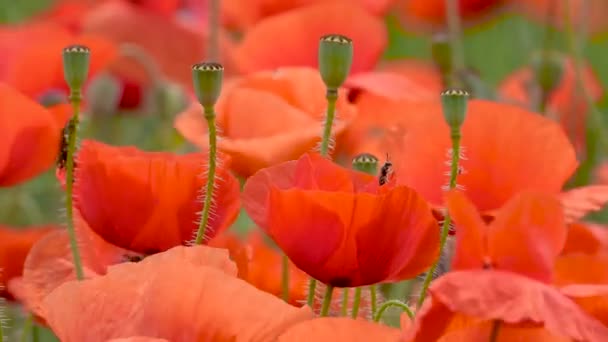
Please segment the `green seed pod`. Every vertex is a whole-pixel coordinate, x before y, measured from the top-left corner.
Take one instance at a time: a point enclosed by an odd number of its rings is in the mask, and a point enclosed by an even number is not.
[[[543,52],[533,56],[531,63],[535,78],[535,79],[542,90],[546,95],[558,86],[562,78],[564,71],[564,62],[562,57],[554,53]]]
[[[221,92],[224,68],[221,64],[204,62],[193,65],[192,68],[193,84],[196,96],[203,107],[210,109],[216,104]]]
[[[367,153],[363,153],[358,155],[353,158],[352,163],[353,169],[373,175],[376,175],[378,172],[378,166],[379,162],[378,158],[371,154]]]
[[[441,93],[441,97],[444,117],[453,132],[459,131],[466,117],[467,105],[469,95],[465,90],[450,89]]]
[[[325,84],[328,89],[338,89],[344,82],[349,74],[353,59],[353,44],[351,39],[342,35],[330,34],[321,37],[319,45],[318,56],[319,71]]]
[[[80,91],[82,88],[87,78],[90,64],[90,50],[88,47],[80,45],[71,45],[63,49],[63,67],[65,80],[71,91]]]

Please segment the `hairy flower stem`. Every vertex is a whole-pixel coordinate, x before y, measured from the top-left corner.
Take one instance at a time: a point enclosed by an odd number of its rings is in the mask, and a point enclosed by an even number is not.
[[[361,294],[362,290],[361,287],[356,287],[353,300],[353,304],[351,313],[351,317],[355,320],[358,316],[359,309],[361,298]]]
[[[376,285],[372,285],[369,287],[370,291],[370,296],[371,308],[372,316],[373,318],[376,314],[377,308],[377,287]]]
[[[323,317],[327,316],[329,312],[329,309],[331,305],[333,292],[334,288],[332,285],[327,285],[325,294],[321,310],[320,316]]]
[[[342,305],[341,310],[341,314],[342,316],[346,316],[348,315],[349,299],[349,288],[344,288],[343,290]]]
[[[460,151],[460,145],[461,135],[459,129],[452,129],[451,132],[452,148],[451,165],[449,185],[449,190],[456,188],[457,177],[458,175]],[[441,257],[439,257],[428,272],[425,277],[417,305],[418,309],[422,306],[429,286],[433,278],[435,271],[440,263]],[[440,256],[442,255],[448,236],[451,222],[451,218],[448,212],[446,210],[444,222],[441,229],[440,246]]]
[[[405,313],[412,319],[414,318],[414,314],[408,306],[408,305],[398,300],[391,300],[384,302],[381,306],[376,315],[374,315],[373,319],[375,322],[379,322],[382,317],[384,313],[389,307],[396,306],[402,309],[403,312],[407,312]]]
[[[282,256],[281,272],[282,276],[281,278],[282,294],[282,299],[286,302],[290,301],[289,300],[289,259],[286,254],[283,253]]]
[[[65,169],[66,175],[66,196],[65,201],[67,221],[67,228],[76,276],[77,280],[83,280],[84,276],[74,223],[73,202],[74,167],[74,156],[76,148],[76,141],[79,122],[80,105],[82,100],[81,90],[72,89],[70,93],[69,99],[72,105],[73,111],[73,115],[68,124],[68,143]]]
[[[335,115],[335,109],[338,96],[338,89],[327,89],[326,97],[327,101],[327,110],[322,139],[320,153],[323,156],[327,156],[331,140],[331,132],[334,119]]]
[[[326,118],[324,126],[321,144],[320,153],[323,156],[328,156],[329,148],[331,140],[331,132],[334,119],[335,115],[335,110],[336,104],[338,97],[338,90],[328,88],[326,93],[327,105],[327,109]],[[312,306],[314,301],[314,297],[316,288],[316,279],[310,278],[309,289],[307,300],[307,305]]]
[[[213,106],[204,107],[204,115],[208,125],[209,145],[209,158],[207,180],[204,201],[199,226],[195,240],[195,244],[202,244],[209,219],[213,196],[213,192],[215,183],[215,178],[217,159],[217,130],[215,120],[216,115]]]

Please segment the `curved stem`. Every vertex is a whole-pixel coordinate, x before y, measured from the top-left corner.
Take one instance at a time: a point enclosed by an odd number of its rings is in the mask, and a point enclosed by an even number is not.
[[[196,235],[195,244],[202,244],[204,239],[205,233],[209,219],[213,198],[213,192],[215,184],[215,178],[217,158],[217,130],[215,120],[215,114],[213,106],[208,108],[204,108],[205,117],[208,125],[209,145],[209,159],[205,194],[199,227]]]
[[[402,311],[407,313],[406,314],[412,319],[414,319],[414,315],[408,305],[398,300],[389,300],[382,304],[379,309],[377,313],[373,318],[375,322],[379,322],[382,317],[383,314],[389,307],[396,306],[402,309]]]
[[[440,256],[427,273],[424,280],[417,305],[418,309],[422,306],[429,286],[433,278],[433,276],[441,260],[441,256],[443,252],[449,233],[451,222],[451,218],[448,211],[446,211],[445,218],[441,229],[440,246]],[[451,133],[452,147],[451,165],[449,185],[448,186],[450,190],[456,188],[460,154],[460,132],[456,131]]]
[[[349,299],[349,288],[344,288],[343,291],[342,303],[341,312],[342,316],[346,316],[348,315]]]
[[[307,305],[311,307],[312,307],[314,303],[314,299],[316,288],[316,279],[312,278],[311,277],[309,284],[309,289],[307,299]]]
[[[281,269],[282,275],[281,279],[282,291],[282,297],[285,302],[289,302],[289,259],[286,254],[282,253],[282,262]]]
[[[323,317],[327,316],[331,305],[332,298],[334,287],[331,285],[327,285],[325,294],[321,310],[320,316]]]
[[[83,280],[84,278],[80,255],[74,223],[73,204],[74,163],[74,157],[76,146],[77,131],[79,122],[79,117],[81,98],[81,92],[73,90],[70,95],[70,99],[73,109],[73,115],[68,124],[68,143],[66,161],[66,197],[65,202],[67,221],[67,228],[76,276],[77,280]]]
[[[331,132],[334,119],[335,115],[335,109],[338,96],[338,92],[337,89],[327,89],[326,97],[327,101],[327,110],[322,139],[321,144],[320,154],[323,156],[327,156],[331,140]]]

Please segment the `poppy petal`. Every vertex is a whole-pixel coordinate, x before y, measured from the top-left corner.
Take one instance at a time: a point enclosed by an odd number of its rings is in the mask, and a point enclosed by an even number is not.
[[[561,254],[565,255],[578,252],[588,254],[595,254],[601,252],[608,252],[608,228],[597,224],[577,222],[569,225],[568,228],[567,241]]]
[[[554,276],[553,283],[560,286],[575,284],[608,284],[608,254],[592,255],[577,253],[561,256],[556,261],[554,267]]]
[[[602,209],[608,201],[608,185],[592,185],[573,189],[566,192],[562,193],[560,197],[568,223],[572,223],[581,219],[588,214]]]
[[[44,313],[49,325],[62,341],[100,341],[123,336],[144,336],[177,340],[234,340],[263,341],[272,340],[292,324],[313,318],[310,309],[306,307],[299,309],[291,306],[271,295],[258,290],[244,281],[234,277],[236,270],[233,264],[231,274],[205,262],[213,255],[219,253],[225,262],[229,262],[227,251],[204,246],[184,247],[178,246],[166,252],[150,256],[138,263],[127,263],[113,266],[106,275],[88,280],[63,284],[49,295],[44,301]],[[188,284],[176,291],[176,284]],[[128,320],[117,320],[116,317],[128,317]],[[99,300],[101,294],[104,300]]]
[[[349,36],[355,43],[353,64],[350,72],[355,73],[370,69],[375,65],[387,43],[386,29],[381,19],[373,16],[358,5],[351,2],[341,1],[340,2],[320,3],[295,9],[263,20],[246,32],[245,36],[235,52],[235,59],[239,68],[245,73],[256,71],[275,69],[282,66],[302,66],[317,67],[318,39],[329,32]]]
[[[522,192],[507,202],[504,207],[500,209],[495,219],[491,224],[488,239],[488,245],[489,251],[495,265],[498,269],[511,271],[527,275],[538,280],[551,282],[555,259],[559,255],[565,244],[567,232],[559,200],[553,195],[531,192]]]
[[[602,322],[606,326],[608,326],[608,285],[570,285],[559,289],[562,293],[571,298],[584,310],[589,314]]]
[[[376,340],[377,341],[398,341],[401,332],[397,329],[380,324],[369,322],[362,320],[354,320],[349,318],[331,317],[326,318],[320,318],[302,322],[293,326],[279,336],[278,342],[331,341],[343,341],[360,342]]]
[[[487,253],[487,227],[480,217],[473,203],[470,202],[462,192],[456,191],[450,191],[446,197],[446,202],[450,215],[455,222],[456,230],[456,240],[455,253],[452,260],[452,269],[479,269],[483,268],[486,261]]]

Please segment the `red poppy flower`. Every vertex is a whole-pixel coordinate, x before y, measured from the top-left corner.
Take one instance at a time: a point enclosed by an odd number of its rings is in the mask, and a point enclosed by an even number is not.
[[[461,159],[460,165],[464,172],[458,176],[458,183],[481,212],[501,207],[506,201],[522,190],[533,190],[558,194],[566,181],[577,167],[575,152],[560,126],[551,120],[515,106],[480,100],[471,100],[468,104],[467,116],[462,128],[462,153],[466,159]],[[402,102],[402,113],[409,118],[403,122],[404,135],[401,142],[390,155],[398,182],[412,187],[434,205],[441,206],[444,194],[442,188],[448,181],[445,164],[448,159],[446,154],[451,148],[450,134],[439,102]]]
[[[555,288],[528,278],[509,272],[480,270],[476,271],[456,271],[446,274],[434,282],[429,289],[430,297],[422,307],[412,328],[404,332],[404,341],[414,341],[419,342],[443,340],[454,340],[471,341],[486,340],[491,336],[493,325],[500,324],[498,331],[498,340],[512,341],[563,341],[567,340],[604,341],[608,333],[608,327],[586,313],[569,298]]]
[[[576,188],[565,192],[560,195],[560,199],[564,207],[564,212],[568,223],[572,223],[581,220],[589,213],[602,210],[608,201],[608,186],[604,185],[592,185]]]
[[[375,177],[362,173],[345,169],[316,154],[306,154],[297,161],[286,162],[260,171],[248,179],[244,189],[244,207],[255,223],[269,234],[296,266],[323,283],[338,287],[352,287],[401,280],[419,274],[428,268],[438,255],[438,237],[439,231],[426,202],[412,190],[406,187],[389,185],[380,187]]]
[[[405,26],[409,28],[418,28],[424,30],[430,30],[444,27],[447,25],[446,0],[397,0],[395,7],[400,19],[403,20]],[[457,0],[459,13],[460,17],[466,22],[479,18],[491,13],[509,0]]]
[[[29,251],[36,242],[46,234],[58,227],[50,226],[38,226],[18,229],[0,225],[0,296],[4,296],[8,295],[6,286],[11,279],[18,277],[22,274],[23,266],[27,255]]]
[[[47,296],[44,302],[44,317],[55,334],[63,341],[100,341],[127,336],[140,336],[162,338],[172,341],[186,340],[191,341],[272,341],[292,324],[312,318],[312,312],[306,307],[298,309],[285,303],[271,295],[257,289],[236,277],[236,266],[229,260],[227,251],[204,246],[180,247],[150,256],[137,263],[125,263],[111,267],[106,275],[88,280],[68,282],[62,285]],[[99,300],[101,294],[104,300]]]
[[[562,252],[562,254],[580,253],[591,254],[591,255],[604,252],[608,252],[608,228],[601,225],[589,223],[578,222],[569,225],[566,243]]]
[[[25,258],[22,277],[16,278],[9,282],[8,289],[27,309],[42,320],[42,302],[47,295],[62,284],[76,279],[72,254],[68,235],[66,230],[62,229],[45,235],[35,243]],[[75,220],[75,226],[83,269],[85,278],[97,277],[106,273],[109,266],[127,261],[129,256],[135,256],[136,254],[110,244],[106,242],[93,232],[76,211]]]
[[[278,341],[283,342],[328,341],[343,341],[356,342],[379,341],[398,341],[400,334],[399,330],[381,324],[369,322],[362,320],[354,320],[349,318],[327,317],[302,322],[293,326],[279,336]]]
[[[558,257],[554,266],[554,284],[558,286],[563,286],[577,284],[604,284],[608,285],[608,253],[602,253],[593,255],[580,253],[571,253]]]
[[[235,172],[247,177],[262,168],[297,158],[302,154],[309,151],[320,143],[320,130],[326,110],[325,87],[317,70],[310,68],[282,68],[273,72],[268,71],[255,73],[227,84],[216,106],[217,122],[223,135],[218,144],[219,149],[231,155]],[[178,117],[175,123],[176,129],[190,141],[205,150],[208,145],[207,124],[202,113],[203,109],[198,103],[193,105]],[[355,114],[355,108],[346,102],[342,93],[338,100],[336,112],[337,119],[334,123],[333,133],[338,136]]]
[[[117,56],[117,47],[107,39],[92,34],[76,35],[59,25],[47,24],[22,27],[10,30],[4,36],[5,41],[0,43],[2,50],[7,49],[7,60],[1,69],[0,73],[3,81],[9,84],[30,97],[38,97],[48,90],[55,89],[68,90],[64,78],[62,52],[64,47],[74,44],[80,44],[88,46],[91,50],[91,58],[89,72],[90,77],[106,67]]]
[[[560,202],[556,197],[542,193],[526,192],[516,195],[499,210],[491,224],[485,225],[473,204],[461,192],[451,191],[446,198],[448,210],[456,225],[456,247],[452,265],[453,269],[473,269],[492,268],[519,273],[541,281],[551,282],[554,263],[565,243],[567,233]]]
[[[387,43],[387,35],[385,25],[380,18],[375,17],[359,6],[350,2],[330,2],[306,6],[265,19],[246,32],[244,37],[235,51],[235,60],[239,69],[244,73],[274,69],[285,66],[301,66],[316,67],[318,63],[318,46],[320,37],[328,33],[343,34],[354,40],[354,57],[351,72],[355,73],[371,69],[379,59]]]
[[[59,150],[60,135],[67,118],[62,108],[46,109],[10,86],[0,83],[0,187],[11,186],[28,180],[47,170],[54,162]]]
[[[547,115],[558,121],[574,143],[579,153],[584,153],[586,136],[586,114],[589,108],[585,99],[577,89],[575,68],[572,60],[562,57],[563,75],[547,98]],[[529,108],[532,104],[532,97],[529,91],[529,86],[534,80],[534,75],[531,68],[525,68],[516,71],[504,80],[500,87],[500,92],[503,97],[520,105]],[[602,97],[603,90],[600,82],[589,65],[585,65],[582,76],[584,85],[592,99],[596,101]]]
[[[165,250],[177,245],[185,244],[195,236],[198,227],[197,220],[202,207],[200,192],[208,178],[200,176],[205,172],[208,158],[205,153],[181,155],[158,152],[145,152],[133,147],[115,147],[85,139],[77,156],[74,189],[75,205],[91,228],[103,238],[114,245],[134,251],[148,254]],[[206,232],[206,241],[232,224],[239,212],[239,183],[227,170],[228,160],[224,157],[220,157],[220,165],[216,174],[217,185],[214,195],[214,214],[210,218]]]
[[[83,31],[91,34],[95,34],[111,40],[118,44],[130,43],[142,49],[158,66],[163,75],[168,79],[190,89],[192,85],[191,66],[206,57],[207,52],[206,43],[206,34],[202,28],[186,26],[175,19],[165,16],[160,16],[153,12],[143,10],[124,1],[107,1],[90,11],[83,21]],[[136,80],[142,87],[147,86],[153,81],[149,72],[141,61],[137,61],[130,57],[124,56],[114,62],[110,68],[116,75],[132,81]],[[228,38],[221,34],[222,61],[228,73],[235,68],[230,67],[230,46]]]

